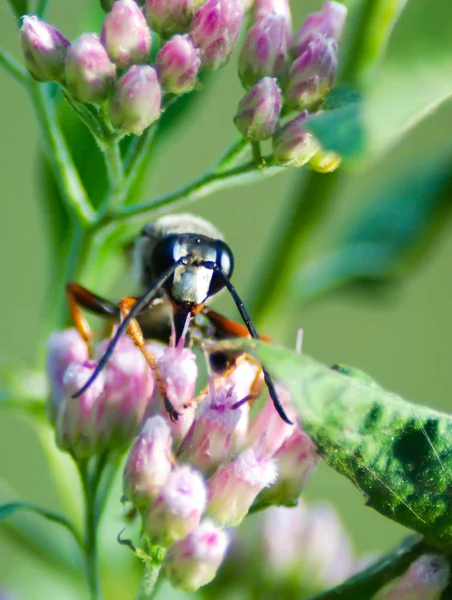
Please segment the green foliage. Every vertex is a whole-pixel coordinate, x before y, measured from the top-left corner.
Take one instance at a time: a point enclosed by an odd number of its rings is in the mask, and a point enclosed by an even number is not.
[[[424,407],[412,405],[396,395],[386,391],[366,377],[351,371],[338,371],[327,368],[304,355],[299,356],[274,346],[258,344],[257,355],[276,377],[290,388],[304,428],[314,441],[324,460],[336,470],[350,479],[365,496],[366,504],[386,516],[424,535],[432,546],[448,551],[452,550],[452,507],[450,491],[452,480],[452,418],[447,415]]]

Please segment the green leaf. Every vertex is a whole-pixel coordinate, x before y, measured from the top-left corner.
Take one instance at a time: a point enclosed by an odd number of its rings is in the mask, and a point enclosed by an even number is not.
[[[41,516],[48,520],[63,526],[70,532],[79,546],[79,547],[83,549],[83,542],[78,532],[73,524],[65,517],[57,513],[36,506],[32,504],[21,502],[12,502],[0,506],[0,520],[9,518],[19,511],[27,511],[32,512]]]
[[[29,5],[28,0],[9,0],[9,3],[11,7],[13,12],[18,19],[29,12]]]
[[[304,429],[314,441],[320,454],[331,467],[351,480],[366,498],[366,504],[388,517],[422,534],[433,547],[449,551],[452,547],[452,419],[449,415],[409,403],[398,396],[385,390],[359,373],[352,371],[347,375],[334,369],[329,369],[305,355],[298,355],[278,347],[258,342],[241,342],[228,343],[228,347],[240,347],[253,351],[274,376],[290,389]]]
[[[306,121],[306,127],[319,141],[324,149],[336,152],[345,158],[353,158],[359,156],[364,152],[366,144],[365,131],[362,121],[360,94],[355,90],[345,85],[339,86],[330,93],[326,99],[325,106],[325,112],[310,118]]]
[[[333,245],[333,250],[303,267],[294,281],[293,287],[298,298],[306,302],[332,291],[356,284],[374,289],[376,285],[394,283],[408,269],[419,265],[419,259],[423,257],[436,241],[439,235],[449,223],[452,210],[452,203],[450,199],[452,155],[450,148],[445,156],[413,165],[404,173],[400,173],[390,181],[385,179],[380,183],[377,176],[372,187],[373,191],[371,198],[366,201],[364,209],[359,209],[356,215],[348,218],[347,229]]]

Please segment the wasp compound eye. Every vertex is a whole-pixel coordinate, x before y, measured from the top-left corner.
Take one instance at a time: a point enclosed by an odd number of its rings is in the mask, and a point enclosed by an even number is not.
[[[176,263],[180,256],[176,256],[179,236],[175,235],[166,236],[158,242],[153,249],[151,259],[152,270],[155,276],[159,276]]]
[[[232,275],[234,267],[234,262],[232,253],[229,247],[222,240],[216,240],[216,257],[215,262],[217,266],[225,276],[229,279]],[[215,270],[211,280],[209,295],[213,295],[220,291],[224,286],[224,279]]]

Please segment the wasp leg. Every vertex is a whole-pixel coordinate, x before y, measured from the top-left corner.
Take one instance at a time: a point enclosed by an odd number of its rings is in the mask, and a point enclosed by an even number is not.
[[[221,315],[207,306],[203,306],[202,312],[211,322],[216,327],[220,337],[242,337],[247,338],[251,337],[246,326]],[[270,337],[265,335],[259,335],[260,339],[266,342],[270,342],[272,341]]]
[[[95,314],[114,320],[118,320],[119,316],[119,310],[117,306],[109,301],[93,293],[86,288],[75,282],[69,282],[66,286],[66,292],[71,318],[75,327],[90,350],[89,346],[93,336],[91,328],[87,320],[83,314],[81,308],[86,309]]]
[[[174,408],[167,396],[166,385],[154,357],[145,346],[145,339],[140,326],[136,319],[131,319],[128,329],[128,333],[135,345],[140,351],[151,369],[155,378],[158,388],[164,403],[165,408],[169,415],[172,421],[177,421],[180,415]],[[123,318],[127,317],[133,307],[136,303],[137,299],[133,297],[125,297],[119,301],[119,308]]]

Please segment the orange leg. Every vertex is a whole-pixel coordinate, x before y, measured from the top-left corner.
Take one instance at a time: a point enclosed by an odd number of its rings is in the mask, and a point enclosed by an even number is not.
[[[131,319],[128,329],[128,333],[135,345],[140,351],[151,369],[155,378],[158,388],[164,403],[165,408],[169,414],[171,420],[176,421],[179,415],[172,405],[167,396],[166,385],[158,367],[157,363],[154,357],[145,346],[145,340],[140,325],[136,319]],[[127,317],[133,307],[136,303],[137,299],[133,297],[125,297],[119,301],[119,308],[123,318]]]
[[[91,328],[81,309],[84,308],[100,316],[108,317],[113,320],[117,320],[119,316],[119,311],[117,306],[107,300],[96,295],[76,282],[69,282],[66,286],[66,293],[71,317],[75,327],[90,350],[89,346],[93,336]]]

